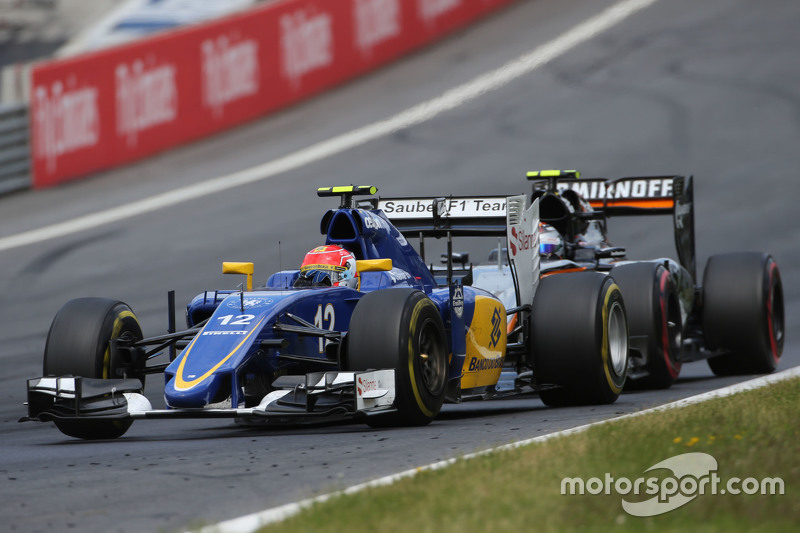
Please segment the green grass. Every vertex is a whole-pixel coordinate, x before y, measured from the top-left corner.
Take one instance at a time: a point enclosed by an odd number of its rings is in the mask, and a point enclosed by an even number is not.
[[[264,528],[261,532],[425,532],[507,532],[584,530],[589,531],[798,531],[800,517],[800,379],[791,379],[757,390],[678,409],[654,413],[597,426],[583,432],[516,449],[458,461],[449,468],[425,472],[387,487],[375,488],[319,504],[283,522]],[[688,452],[705,452],[718,460],[717,473],[724,483],[734,477],[747,478],[781,477],[786,485],[784,495],[700,495],[680,508],[661,515],[643,518],[628,515],[621,507],[622,496],[612,491],[610,495],[561,495],[561,481],[564,477],[603,478],[607,472],[615,478],[652,477],[656,472],[644,473],[649,467],[668,458]],[[652,496],[626,496],[629,501],[641,501]]]

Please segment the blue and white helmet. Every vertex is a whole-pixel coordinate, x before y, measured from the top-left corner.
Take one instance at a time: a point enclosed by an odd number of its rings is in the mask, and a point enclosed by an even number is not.
[[[546,223],[539,222],[539,250],[540,256],[550,259],[561,259],[564,255],[564,242],[559,232],[552,226]]]

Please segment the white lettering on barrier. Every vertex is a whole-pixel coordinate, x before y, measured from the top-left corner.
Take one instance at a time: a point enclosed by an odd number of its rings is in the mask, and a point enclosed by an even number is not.
[[[399,0],[355,0],[354,8],[355,36],[356,44],[361,51],[367,53],[376,45],[398,35],[401,30],[400,7]]]
[[[259,89],[259,70],[258,43],[253,40],[245,40],[232,45],[225,35],[203,41],[201,45],[203,80],[203,98],[204,104],[212,109],[214,115],[219,116],[223,114],[225,105],[238,99],[258,93]]]
[[[420,16],[424,22],[428,22],[457,7],[461,4],[461,0],[417,0],[418,8]]]
[[[329,14],[323,13],[308,17],[305,11],[297,11],[291,14],[282,16],[280,20],[281,30],[281,43],[283,55],[283,68],[286,75],[293,83],[297,83],[299,78],[311,71],[330,65],[333,60],[333,48],[332,19]]]
[[[97,145],[100,134],[100,127],[98,103],[98,90],[94,87],[86,87],[65,92],[62,81],[55,81],[49,88],[40,85],[35,88],[34,98],[35,108],[34,114],[35,130],[34,148],[35,158],[45,158],[48,172],[56,171],[58,157],[65,154]]]
[[[136,60],[130,66],[124,63],[120,64],[116,67],[116,105],[117,113],[116,122],[118,135],[127,137],[128,146],[136,146],[138,139],[138,133],[149,128],[176,120],[178,95],[175,78],[176,69],[171,63],[150,69],[146,69],[142,61]]]

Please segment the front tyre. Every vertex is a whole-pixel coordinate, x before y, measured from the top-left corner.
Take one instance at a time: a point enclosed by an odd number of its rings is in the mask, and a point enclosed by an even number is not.
[[[375,369],[395,369],[396,393],[395,405],[397,412],[395,416],[369,417],[368,423],[376,425],[426,425],[438,415],[444,400],[448,370],[448,353],[444,328],[438,309],[425,294],[415,289],[397,288],[376,291],[363,296],[356,306],[352,315],[347,340],[348,344],[347,365],[350,370],[357,371]]]
[[[550,275],[540,281],[533,303],[532,320],[532,338],[534,353],[534,366],[539,385],[559,385],[560,388],[540,391],[540,397],[546,405],[606,404],[615,402],[626,382],[628,362],[628,327],[624,301],[620,289],[611,277],[595,272],[580,272]]]
[[[731,353],[708,359],[709,368],[717,375],[756,374],[774,372],[782,354],[784,339],[784,308],[782,282],[777,265],[769,254],[755,252],[736,252],[711,256],[706,265],[703,281],[703,307],[702,316],[706,349],[723,349]]]
[[[45,376],[61,376],[68,375],[99,379],[138,378],[144,387],[143,359],[133,360],[131,351],[114,349],[111,339],[123,339],[129,341],[141,340],[143,336],[138,320],[130,308],[124,302],[103,298],[82,298],[69,301],[57,312],[49,331],[45,349],[43,371]],[[124,434],[132,424],[131,420],[56,420],[55,424],[65,435],[85,439],[105,439],[116,438]]]

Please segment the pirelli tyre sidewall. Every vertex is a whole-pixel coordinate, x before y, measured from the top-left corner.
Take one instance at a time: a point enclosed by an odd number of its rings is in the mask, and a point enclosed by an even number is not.
[[[542,390],[540,396],[547,405],[597,404],[613,403],[625,385],[628,367],[628,328],[624,301],[620,289],[611,277],[595,272],[582,272],[551,275],[542,279],[534,297],[532,319],[532,337],[536,378],[538,385],[559,385],[558,389]]]
[[[395,369],[397,415],[382,418],[370,417],[367,421],[375,425],[424,425],[433,420],[438,414],[443,403],[447,384],[448,362],[447,346],[444,327],[438,309],[424,293],[415,289],[397,288],[376,291],[365,295],[358,303],[353,313],[347,338],[347,365],[350,370]]]
[[[725,350],[725,354],[709,359],[708,363],[713,372],[719,375],[769,373],[777,368],[783,349],[785,331],[783,290],[780,273],[776,263],[769,254],[756,252],[736,252],[711,256],[707,262],[703,279],[703,302],[702,319],[706,348],[713,350]]]
[[[135,370],[144,366],[144,361],[126,361],[126,354],[113,349],[111,340],[117,338],[142,339],[142,332],[138,320],[132,310],[124,302],[103,298],[81,298],[67,302],[56,315],[49,331],[45,349],[43,371],[45,376],[61,376],[68,375],[99,379],[138,378],[144,383],[144,374]],[[83,421],[55,420],[56,426],[66,435],[86,439],[105,439],[118,437],[125,433],[132,424],[131,420],[91,420]]]
[[[672,385],[679,375],[682,365],[679,359],[682,345],[682,331],[683,327],[678,294],[669,271],[660,263],[643,262],[627,264],[614,268],[611,273],[623,293],[627,314],[632,349],[643,351],[644,365],[647,375],[628,384],[638,388],[666,388]]]

